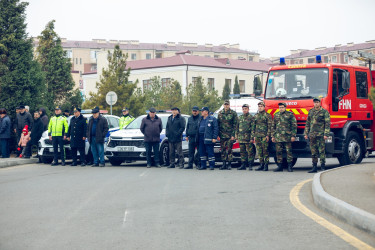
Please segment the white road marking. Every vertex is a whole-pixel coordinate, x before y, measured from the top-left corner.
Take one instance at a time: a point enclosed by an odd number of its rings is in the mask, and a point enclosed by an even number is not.
[[[123,226],[124,226],[126,222],[127,218],[128,211],[126,209],[124,213]]]
[[[144,175],[148,172],[146,171],[145,171],[139,175],[141,177],[146,176]]]

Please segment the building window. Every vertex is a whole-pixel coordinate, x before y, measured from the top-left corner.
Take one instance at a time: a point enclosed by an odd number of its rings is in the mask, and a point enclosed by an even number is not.
[[[90,56],[92,59],[96,59],[97,57],[97,51],[90,51]]]
[[[136,60],[136,55],[137,54],[133,53],[131,55],[131,60]]]
[[[91,67],[91,71],[97,71],[97,65],[96,64],[92,64]]]
[[[208,87],[211,91],[212,90],[215,88],[214,83],[214,78],[210,78],[206,79],[208,80]]]
[[[253,61],[253,57],[249,57],[249,61]]]
[[[149,89],[151,89],[151,80],[149,79],[147,80],[143,80],[143,91],[145,91]]]
[[[230,89],[231,90],[232,90],[231,81],[231,79],[225,79],[225,84],[228,84]]]
[[[208,55],[205,55],[206,58],[210,58],[212,56]]]
[[[75,58],[75,64],[78,64],[78,58]]]
[[[244,93],[245,91],[245,80],[239,80],[240,93]]]
[[[66,57],[68,58],[72,58],[72,50],[66,50]]]
[[[218,55],[214,55],[215,60],[216,59],[221,57]]]
[[[155,57],[158,58],[162,58],[162,52],[156,52]]]
[[[149,53],[146,54],[146,59],[151,59],[151,54]]]
[[[324,56],[324,63],[328,63],[329,61],[329,57],[328,56]]]
[[[162,83],[162,87],[164,88],[169,86],[170,82],[170,78],[163,78],[161,79]]]
[[[367,86],[368,86],[367,78],[367,74],[366,72],[356,71],[355,74],[356,78],[356,82],[357,96],[359,98],[368,98],[368,90]]]
[[[245,58],[241,56],[238,56],[238,60],[244,60]]]
[[[82,58],[80,58],[80,65],[82,65]]]
[[[303,59],[300,59],[299,62],[299,64],[303,64]]]
[[[349,60],[347,59],[349,59],[348,56],[349,55],[344,55],[344,62],[347,63],[348,63]]]
[[[337,63],[337,56],[332,56],[331,59],[332,64],[333,63]]]
[[[315,62],[315,58],[308,58],[308,63],[310,64]]]
[[[197,82],[198,78],[199,77],[192,77],[192,82],[193,86],[195,86]]]

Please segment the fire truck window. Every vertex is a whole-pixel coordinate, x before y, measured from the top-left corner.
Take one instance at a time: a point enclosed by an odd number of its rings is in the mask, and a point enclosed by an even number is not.
[[[339,103],[338,101],[337,103],[336,97],[338,97],[343,94],[346,93],[346,90],[344,90],[342,84],[342,80],[343,72],[346,72],[341,69],[334,69],[333,74],[332,94],[332,110],[334,111],[338,111]]]
[[[356,77],[356,81],[357,97],[360,98],[368,98],[368,94],[367,83],[368,85],[367,78],[367,73],[365,72],[356,71],[355,73]]]

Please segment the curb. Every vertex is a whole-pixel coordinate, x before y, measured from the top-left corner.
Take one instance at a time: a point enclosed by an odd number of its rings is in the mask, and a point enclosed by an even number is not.
[[[12,160],[0,160],[0,168],[4,168],[16,166],[21,165],[29,164],[33,164],[38,163],[38,159],[16,159]]]
[[[367,232],[375,237],[375,215],[372,214],[336,198],[324,191],[320,181],[321,175],[322,173],[330,171],[335,171],[348,166],[342,167],[330,170],[315,174],[313,179],[312,186],[312,190],[313,198],[315,205],[341,220],[342,220],[349,224]]]

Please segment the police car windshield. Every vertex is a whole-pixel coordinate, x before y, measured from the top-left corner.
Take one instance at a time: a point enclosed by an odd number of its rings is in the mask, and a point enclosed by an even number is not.
[[[317,68],[315,69],[292,69],[286,70],[270,71],[268,80],[266,88],[265,99],[293,99],[319,97],[324,97],[327,95],[328,87],[328,78],[329,76],[327,68]]]
[[[127,126],[126,129],[140,129],[140,128],[142,121],[142,119],[146,116],[144,115],[138,117]],[[163,128],[164,130],[166,127],[167,121],[170,114],[164,115],[157,115],[160,119],[161,117]]]

